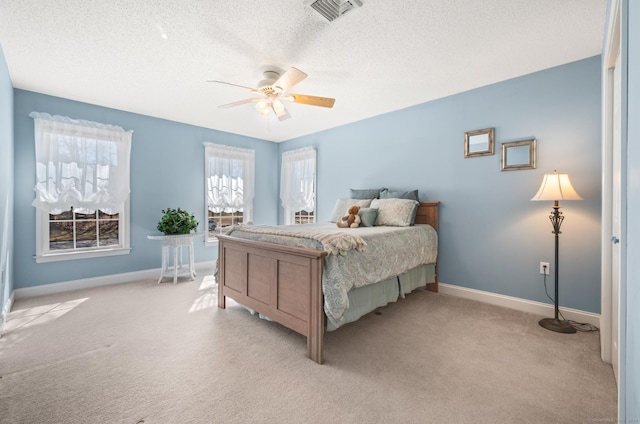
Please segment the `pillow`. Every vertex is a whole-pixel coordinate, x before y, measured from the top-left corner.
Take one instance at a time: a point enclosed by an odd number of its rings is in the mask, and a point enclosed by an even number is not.
[[[379,198],[381,191],[386,190],[386,188],[382,188],[378,189],[350,189],[350,199],[372,199]]]
[[[411,199],[415,200],[419,202],[418,191],[417,189],[412,191],[388,191],[387,189],[383,189],[380,194],[380,198],[392,198],[407,199]],[[417,213],[418,207],[417,203],[412,213],[411,221],[410,225],[414,225],[415,221],[415,217]]]
[[[332,213],[330,220],[330,222],[337,222],[341,220],[341,217],[348,215],[348,210],[350,207],[355,205],[361,208],[369,208],[372,199],[346,199],[342,198],[337,201]]]
[[[369,207],[378,209],[378,215],[374,225],[378,226],[384,225],[389,226],[410,226],[415,215],[415,210],[418,204],[417,200],[407,199],[390,198],[388,199],[373,199]]]
[[[361,226],[368,227],[372,227],[375,225],[376,219],[378,215],[378,208],[361,208],[358,213],[361,218]]]
[[[390,191],[386,189],[382,189],[379,197],[380,199],[387,198],[411,199],[414,200],[419,201],[418,193],[418,189],[411,191]]]

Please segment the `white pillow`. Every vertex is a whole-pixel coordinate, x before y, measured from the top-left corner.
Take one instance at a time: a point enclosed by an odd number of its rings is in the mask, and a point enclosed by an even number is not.
[[[340,221],[342,217],[348,215],[348,209],[352,206],[358,206],[361,208],[368,208],[372,201],[372,199],[346,199],[342,198],[337,201],[332,213],[331,217],[330,222],[336,222]]]
[[[371,208],[378,208],[378,215],[375,224],[377,226],[411,226],[413,214],[416,206],[419,202],[411,199],[385,198],[387,199],[373,199],[370,205]]]

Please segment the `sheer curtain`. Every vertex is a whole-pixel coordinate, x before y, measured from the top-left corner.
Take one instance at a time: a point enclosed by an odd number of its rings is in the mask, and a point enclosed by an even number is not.
[[[56,214],[70,209],[82,213],[92,213],[98,209],[110,214],[121,212],[130,191],[130,155],[132,131],[127,131],[117,126],[59,116],[52,116],[46,113],[32,112],[29,116],[34,118],[36,163],[36,184],[34,188],[36,195],[33,206],[46,212]]]
[[[282,156],[280,195],[283,207],[287,210],[295,212],[301,210],[314,211],[315,207],[315,185],[316,163],[316,150],[311,147],[284,152]]]
[[[254,190],[255,151],[251,150],[210,143],[205,143],[205,168],[207,183],[207,202],[209,210],[214,213],[243,211],[243,222],[247,223],[252,221]]]

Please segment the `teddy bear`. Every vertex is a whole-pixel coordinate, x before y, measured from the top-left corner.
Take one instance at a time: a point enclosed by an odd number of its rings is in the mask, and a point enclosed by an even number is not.
[[[353,205],[349,208],[347,216],[343,216],[340,221],[336,223],[338,228],[356,228],[360,225],[361,219],[358,213],[361,207]]]

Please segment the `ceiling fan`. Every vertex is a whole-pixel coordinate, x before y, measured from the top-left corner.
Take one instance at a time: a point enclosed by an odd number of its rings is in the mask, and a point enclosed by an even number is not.
[[[261,113],[267,115],[272,110],[281,122],[291,117],[282,101],[282,100],[309,105],[332,108],[336,100],[332,98],[314,96],[303,94],[299,94],[287,93],[291,88],[306,78],[307,74],[294,67],[292,67],[283,74],[276,70],[267,70],[263,72],[263,79],[258,83],[257,88],[253,88],[216,80],[208,80],[211,82],[229,85],[249,90],[250,92],[263,95],[259,97],[250,98],[218,106],[222,108],[228,108],[254,102],[256,103],[255,107]]]

